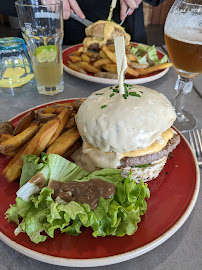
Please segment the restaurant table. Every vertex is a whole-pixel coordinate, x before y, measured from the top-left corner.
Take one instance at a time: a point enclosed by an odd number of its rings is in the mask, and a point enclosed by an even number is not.
[[[199,195],[195,206],[192,212],[186,221],[178,231],[170,238],[162,244],[149,252],[128,261],[117,264],[99,267],[99,269],[112,270],[140,270],[169,270],[173,269],[182,270],[202,270],[202,192],[200,187]],[[15,96],[8,96],[0,95],[0,120],[6,121],[18,114],[33,107],[45,103],[69,98],[88,97],[92,92],[107,86],[101,84],[85,81],[72,76],[64,72],[64,81],[65,83],[64,92],[54,96],[47,96],[38,94],[36,89],[23,95]],[[66,267],[48,264],[33,259],[19,253],[0,241],[0,270],[50,270],[79,269],[74,267]],[[196,79],[193,91],[185,97],[185,108],[194,114],[198,120],[198,128],[202,128],[202,75]],[[142,85],[156,90],[164,94],[172,103],[176,94],[174,87],[177,75],[173,68],[170,68],[167,74],[158,80]],[[184,133],[185,137],[188,138],[187,133]],[[85,269],[95,269],[95,267]],[[166,49],[162,47],[161,50]]]

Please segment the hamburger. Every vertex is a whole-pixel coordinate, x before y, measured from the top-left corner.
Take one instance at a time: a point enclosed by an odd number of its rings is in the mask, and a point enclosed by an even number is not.
[[[125,95],[120,95],[118,86],[108,87],[97,91],[93,93],[83,102],[78,111],[76,118],[77,127],[83,141],[83,146],[71,156],[75,162],[84,169],[91,172],[97,169],[104,168],[117,168],[122,169],[122,175],[127,176],[132,170],[132,178],[138,180],[148,181],[156,178],[163,168],[170,154],[180,142],[180,137],[171,127],[176,118],[175,112],[170,102],[164,95],[153,90],[142,86],[130,85],[125,84]]]
[[[83,41],[83,46],[85,51],[90,50],[99,50],[102,46],[103,45],[109,45],[114,43],[114,41],[115,37],[120,36],[124,36],[125,38],[125,45],[129,45],[131,39],[130,35],[126,33],[123,27],[122,27],[118,24],[114,22],[110,21],[99,20],[85,29],[86,38]]]

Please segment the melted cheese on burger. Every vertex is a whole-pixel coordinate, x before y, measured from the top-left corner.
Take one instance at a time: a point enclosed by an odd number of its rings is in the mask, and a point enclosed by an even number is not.
[[[174,133],[172,128],[169,128],[169,129],[162,133],[160,137],[154,142],[149,146],[147,148],[123,153],[109,152],[105,152],[98,148],[91,145],[87,143],[83,143],[83,147],[72,156],[73,160],[75,160],[78,165],[84,169],[92,172],[97,169],[102,168],[116,168],[121,165],[120,164],[120,160],[125,157],[133,157],[144,156],[144,155],[156,153],[162,150],[167,144],[169,140],[173,137]]]
[[[103,38],[101,38],[94,36],[90,37],[86,37],[83,41],[84,48],[89,48],[91,44],[97,43],[99,44],[99,48],[103,47],[101,46],[107,43],[107,41],[112,39],[111,35],[114,30],[115,32],[115,28],[117,28],[121,30],[125,35],[125,44],[128,45],[129,45],[130,39],[130,35],[126,33],[122,27],[114,22],[108,21],[100,21],[102,20],[95,22],[94,24],[89,26],[88,28],[95,26],[99,24],[104,24],[104,29]]]

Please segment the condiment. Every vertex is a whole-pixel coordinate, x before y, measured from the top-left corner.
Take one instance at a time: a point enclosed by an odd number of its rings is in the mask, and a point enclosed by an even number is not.
[[[39,189],[42,189],[44,186],[46,182],[46,180],[42,173],[38,173],[32,177],[29,181],[30,183],[34,183],[38,188],[39,186]]]
[[[115,195],[116,187],[114,184],[98,179],[91,179],[88,181],[83,182],[75,181],[70,181],[66,183],[63,183],[57,195],[59,197],[64,201],[67,202],[74,201],[87,204],[90,206],[91,210],[94,210],[96,207],[101,196],[105,199],[108,199]],[[52,188],[54,188],[54,185],[58,190],[58,185],[53,184]],[[55,191],[56,194],[56,189]]]

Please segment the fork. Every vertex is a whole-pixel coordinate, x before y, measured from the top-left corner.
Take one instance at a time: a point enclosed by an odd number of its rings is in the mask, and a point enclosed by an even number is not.
[[[202,169],[202,128],[201,130],[197,129],[196,129],[192,131],[189,131],[189,135],[190,141],[191,146],[197,158],[198,164]]]

